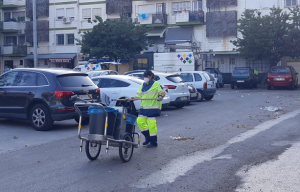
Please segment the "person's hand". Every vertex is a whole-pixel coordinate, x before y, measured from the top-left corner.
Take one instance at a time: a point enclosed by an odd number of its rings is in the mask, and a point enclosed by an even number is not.
[[[163,96],[161,95],[159,95],[157,99],[157,101],[162,101],[163,100]]]

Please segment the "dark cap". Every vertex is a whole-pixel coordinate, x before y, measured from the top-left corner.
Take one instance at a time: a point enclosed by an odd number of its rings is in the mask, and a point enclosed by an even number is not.
[[[143,75],[145,77],[151,76],[155,74],[150,70],[146,70]]]

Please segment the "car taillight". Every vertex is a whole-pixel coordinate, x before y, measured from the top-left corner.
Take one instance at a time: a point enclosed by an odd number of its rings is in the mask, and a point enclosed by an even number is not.
[[[177,86],[173,85],[165,85],[165,87],[167,87],[169,89],[176,89]]]
[[[99,94],[100,94],[100,89],[98,89],[100,88],[96,89],[96,93]]]
[[[68,91],[54,91],[54,93],[58,99],[60,99],[64,97],[67,97],[75,95],[74,92]]]
[[[207,89],[207,82],[204,82],[203,87],[205,89]]]

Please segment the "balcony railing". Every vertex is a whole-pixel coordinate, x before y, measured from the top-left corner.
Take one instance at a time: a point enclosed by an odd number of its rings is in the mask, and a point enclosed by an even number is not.
[[[14,22],[10,21],[12,22],[3,22],[3,28],[2,30],[4,31],[19,32],[23,34],[25,29],[25,22]]]
[[[10,7],[14,7],[25,6],[26,4],[26,0],[3,0],[3,5],[4,9],[5,7],[9,8]]]
[[[167,16],[166,14],[148,13],[146,14],[139,14],[138,22],[141,24],[146,24],[150,25],[151,24],[162,25],[166,25],[167,23]]]
[[[5,55],[14,55],[23,56],[27,55],[27,46],[25,45],[14,45],[10,46],[3,46],[2,49],[2,54]]]
[[[173,14],[174,17],[175,15],[175,22],[178,23],[185,23],[190,22],[197,23],[199,24],[204,23],[204,12],[202,11],[181,11],[183,12],[178,12]]]

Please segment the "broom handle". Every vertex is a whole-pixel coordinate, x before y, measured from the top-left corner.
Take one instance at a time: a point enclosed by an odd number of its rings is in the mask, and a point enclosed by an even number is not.
[[[111,101],[130,101],[143,100],[158,100],[156,99],[114,99]]]

